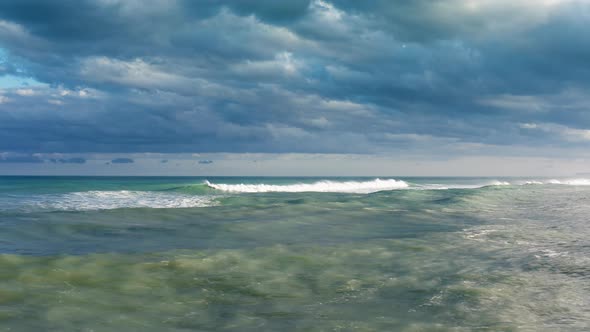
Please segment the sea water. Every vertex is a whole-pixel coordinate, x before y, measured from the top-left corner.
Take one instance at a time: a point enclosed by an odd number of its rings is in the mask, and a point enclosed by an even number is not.
[[[237,178],[103,177],[0,177],[0,331],[480,331],[589,331],[590,325],[590,181],[585,179],[406,178]]]

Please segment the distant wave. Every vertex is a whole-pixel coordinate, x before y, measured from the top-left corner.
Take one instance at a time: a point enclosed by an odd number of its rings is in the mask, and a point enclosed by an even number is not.
[[[7,207],[29,210],[72,211],[107,210],[125,208],[180,208],[203,207],[212,206],[216,205],[215,197],[209,196],[200,196],[158,192],[138,191],[123,191],[98,191],[76,192],[62,194],[46,195],[41,195],[20,200],[16,202],[17,206]]]
[[[351,193],[369,193],[381,191],[408,188],[409,184],[401,180],[387,179],[383,180],[379,179],[368,181],[344,181],[342,182],[325,180],[312,183],[301,183],[281,185],[269,184],[217,184],[206,181],[206,185],[212,188],[226,192],[243,193],[285,192],[293,193],[298,192]]]
[[[411,189],[432,189],[436,190],[457,189],[475,189],[500,186],[517,186],[540,185],[557,185],[580,186],[590,186],[590,179],[563,179],[559,180],[555,179],[538,179],[536,180],[523,180],[501,181],[495,180],[477,184],[420,184],[415,187],[411,187]]]
[[[560,184],[576,186],[589,186],[590,184],[590,179],[580,178],[576,179],[558,180],[549,180],[549,182],[547,183],[554,184]]]
[[[558,185],[581,186],[590,186],[590,179],[580,178],[572,178],[570,179],[550,179],[528,180],[517,180],[508,184],[512,185]]]

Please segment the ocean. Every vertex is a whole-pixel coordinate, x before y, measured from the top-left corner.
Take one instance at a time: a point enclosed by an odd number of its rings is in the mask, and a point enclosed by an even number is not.
[[[577,331],[590,330],[590,179],[465,178],[409,178],[135,177],[0,177],[0,331]]]

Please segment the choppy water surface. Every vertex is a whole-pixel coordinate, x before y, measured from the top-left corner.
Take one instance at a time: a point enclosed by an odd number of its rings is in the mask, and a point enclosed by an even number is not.
[[[397,179],[193,178],[61,178],[1,177],[0,182],[0,331],[455,331],[581,331],[590,329],[590,188],[585,179]]]

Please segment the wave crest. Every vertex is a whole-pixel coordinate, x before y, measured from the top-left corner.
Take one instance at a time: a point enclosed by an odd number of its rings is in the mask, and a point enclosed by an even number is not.
[[[217,184],[206,181],[206,185],[212,188],[226,192],[243,193],[285,192],[295,193],[298,192],[312,192],[335,193],[370,193],[374,192],[408,188],[409,184],[401,180],[389,179],[381,180],[381,178],[369,181],[346,181],[342,182],[325,180],[312,183],[302,183],[283,185],[261,184]]]

